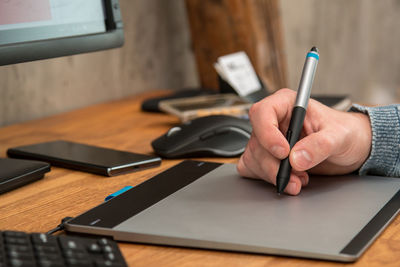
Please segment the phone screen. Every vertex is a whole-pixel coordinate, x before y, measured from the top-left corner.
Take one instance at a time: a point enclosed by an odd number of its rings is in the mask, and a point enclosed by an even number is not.
[[[130,172],[149,167],[158,166],[162,160],[156,156],[140,154],[129,152],[71,142],[60,140],[50,142],[42,143],[19,147],[9,149],[7,152],[10,157],[32,159],[40,160],[48,162],[53,165],[83,171],[109,176]]]

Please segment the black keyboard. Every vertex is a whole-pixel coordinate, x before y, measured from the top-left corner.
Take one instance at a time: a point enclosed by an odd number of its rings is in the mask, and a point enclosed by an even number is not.
[[[115,241],[104,238],[94,238],[63,236],[54,236],[41,233],[29,233],[13,231],[0,231],[0,267],[6,266],[15,267],[13,266],[24,267],[59,267],[63,266],[96,267],[103,267],[109,266],[122,267],[127,265]]]

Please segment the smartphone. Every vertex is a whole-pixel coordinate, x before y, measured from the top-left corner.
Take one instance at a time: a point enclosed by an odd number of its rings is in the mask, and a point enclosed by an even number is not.
[[[160,158],[156,156],[146,155],[100,147],[61,140],[17,147],[8,149],[7,153],[9,157],[24,159],[31,159],[43,161],[50,163],[51,165],[87,172],[108,176],[114,176],[126,173],[140,170],[151,167],[159,166],[161,162]]]
[[[252,103],[251,103],[235,94],[216,94],[214,95],[209,95],[175,99],[160,101],[159,106],[160,110],[164,111],[179,117],[182,122],[194,119],[198,117],[221,114],[241,117],[243,116],[247,116],[249,110]]]

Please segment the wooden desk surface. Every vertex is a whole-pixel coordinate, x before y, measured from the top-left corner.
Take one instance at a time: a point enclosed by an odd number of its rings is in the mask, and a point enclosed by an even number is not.
[[[100,146],[141,153],[152,153],[151,141],[179,122],[175,117],[164,114],[145,113],[140,111],[140,103],[144,99],[161,93],[153,92],[117,101],[97,105],[31,122],[0,128],[0,156],[5,157],[7,148],[17,146],[53,140],[62,139]],[[105,196],[127,185],[133,186],[178,163],[181,160],[164,160],[160,167],[110,178],[55,167],[41,180],[4,194],[0,195],[0,229],[17,230],[31,232],[46,232],[58,225],[61,219],[67,216],[75,216],[101,203]],[[120,247],[127,261],[130,266],[321,266],[342,265],[339,263],[239,253],[134,244],[120,243]],[[354,266],[400,266],[400,219],[398,216]],[[221,162],[236,162],[238,158],[230,159],[211,158],[206,160]]]

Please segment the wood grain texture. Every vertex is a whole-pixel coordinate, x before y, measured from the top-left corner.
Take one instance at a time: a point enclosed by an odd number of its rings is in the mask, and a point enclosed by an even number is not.
[[[99,104],[78,110],[42,119],[0,128],[0,156],[5,156],[6,148],[22,145],[59,139],[63,139],[100,146],[142,153],[152,153],[150,142],[179,122],[175,117],[164,114],[145,113],[140,111],[140,103],[144,98],[161,95],[166,92],[154,92],[107,103]],[[180,162],[180,160],[163,160],[161,167],[149,169],[134,173],[108,178],[92,174],[53,167],[51,172],[45,175],[44,179],[4,194],[0,195],[0,229],[21,230],[31,232],[45,232],[53,228],[66,216],[75,216],[101,203],[107,195],[127,185],[136,185]],[[120,248],[130,266],[168,266],[252,266],[349,266],[344,264],[311,260],[239,253],[157,246],[138,244],[120,243]],[[397,266],[400,261],[400,219],[398,216],[354,266]],[[228,159],[209,158],[205,160],[220,162],[237,162],[237,158]]]
[[[273,91],[286,86],[286,58],[285,60],[278,0],[254,0],[250,1],[244,0],[186,0],[194,53],[196,60],[199,77],[202,87],[218,89],[216,72],[213,67],[213,63],[221,56],[231,53],[241,51],[245,51],[248,55],[258,74],[269,89]]]
[[[125,43],[122,48],[92,53],[39,61],[6,66],[0,66],[0,125],[5,125],[43,117],[106,101],[123,98],[125,96],[152,89],[177,89],[194,86],[198,84],[195,64],[190,45],[190,35],[186,19],[186,12],[183,0],[152,0],[142,1],[120,0],[120,5],[124,23]]]

